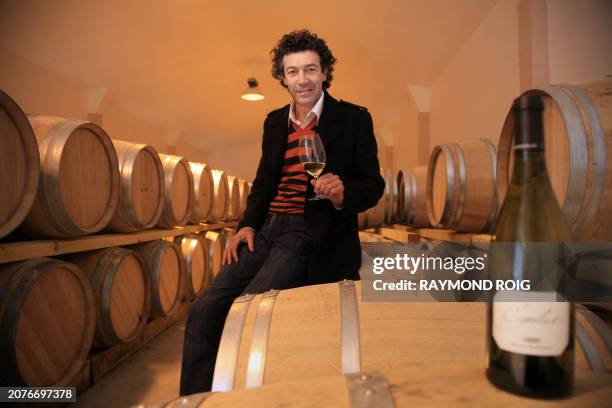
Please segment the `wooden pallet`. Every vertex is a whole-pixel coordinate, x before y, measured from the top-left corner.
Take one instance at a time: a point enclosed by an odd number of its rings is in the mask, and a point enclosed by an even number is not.
[[[171,229],[155,229],[129,233],[107,234],[92,235],[71,239],[37,240],[0,244],[0,264],[41,257],[50,257],[59,255],[93,250],[110,247],[128,245],[203,231],[222,229],[226,227],[236,227],[237,221],[223,223],[188,225]]]
[[[367,243],[392,243],[393,241],[382,236],[383,235],[363,231],[359,231],[359,236],[360,242]]]
[[[468,243],[488,243],[493,240],[494,236],[486,234],[461,233],[456,231],[440,229],[420,229],[418,232],[421,237],[431,240],[435,240]]]
[[[393,223],[392,228],[401,231],[414,232],[418,232],[418,230],[417,230],[411,226],[399,224],[394,224]]]
[[[416,243],[420,242],[420,237],[418,233],[403,230],[399,230],[394,228],[381,228],[381,235],[384,237],[400,243]]]

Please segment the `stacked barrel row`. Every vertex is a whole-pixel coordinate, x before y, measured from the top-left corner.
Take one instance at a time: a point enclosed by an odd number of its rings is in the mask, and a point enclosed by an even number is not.
[[[488,139],[478,139],[435,146],[431,154],[428,165],[400,170],[394,174],[389,169],[380,170],[386,185],[384,195],[376,206],[359,215],[360,227],[365,228],[394,223],[399,223],[419,228],[433,227],[473,233],[491,233],[510,181],[512,169],[511,145],[517,128],[510,110],[503,125],[497,150]],[[608,241],[612,238],[612,80],[608,79],[577,85],[560,85],[526,91],[543,95],[545,102],[545,134],[546,160],[553,189],[564,212],[575,241]]]
[[[224,229],[180,236],[172,240],[158,240],[126,247],[115,247],[63,256],[59,259],[39,258],[0,266],[0,336],[5,340],[0,347],[0,358],[7,363],[0,377],[1,385],[57,386],[70,384],[85,362],[92,347],[97,349],[131,341],[141,334],[148,320],[172,315],[177,312],[181,302],[192,300],[203,291],[220,269],[222,251],[234,230]]]
[[[39,115],[26,115],[8,95],[0,91],[0,169],[3,175],[0,179],[0,190],[3,198],[0,203],[0,239],[18,228],[23,233],[32,237],[64,238],[81,236],[105,230],[116,232],[131,232],[155,227],[169,228],[190,223],[229,221],[239,219],[245,210],[249,184],[220,170],[212,170],[206,164],[189,162],[183,157],[158,154],[152,146],[111,139],[101,127],[89,122]]]
[[[0,91],[0,194],[0,239],[17,229],[20,233],[36,238],[62,238],[83,236],[101,231],[130,232],[157,227],[168,228],[189,223],[224,221],[238,219],[245,209],[250,184],[200,163],[190,163],[185,158],[159,154],[149,145],[110,139],[102,128],[92,123],[48,116],[26,115],[9,96]],[[70,385],[86,360],[91,348],[100,348],[131,341],[141,334],[148,320],[175,314],[182,300],[191,300],[201,293],[219,270],[225,242],[234,231],[223,229],[178,237],[171,240],[159,240],[123,248],[115,247],[52,258],[37,258],[0,266],[0,337],[4,339],[0,347],[0,358],[7,363],[0,375],[0,385]]]

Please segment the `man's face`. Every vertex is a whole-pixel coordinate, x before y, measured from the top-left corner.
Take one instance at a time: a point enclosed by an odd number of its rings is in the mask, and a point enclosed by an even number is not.
[[[316,52],[309,50],[287,54],[283,58],[283,81],[296,104],[306,108],[312,108],[323,92],[322,85],[327,77],[326,72],[322,71],[319,56]]]

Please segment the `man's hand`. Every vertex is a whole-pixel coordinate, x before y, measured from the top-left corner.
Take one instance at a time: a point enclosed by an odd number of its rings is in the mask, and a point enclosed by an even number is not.
[[[332,203],[337,210],[343,207],[344,195],[344,186],[342,181],[338,176],[331,173],[325,173],[315,180],[310,181],[314,187],[314,191],[319,194],[325,195]]]
[[[254,253],[254,231],[248,228],[243,228],[235,234],[231,239],[230,244],[226,248],[223,255],[222,261],[222,265],[228,264],[228,265],[232,263],[232,261],[238,262],[237,248],[241,243],[246,242],[250,251]]]

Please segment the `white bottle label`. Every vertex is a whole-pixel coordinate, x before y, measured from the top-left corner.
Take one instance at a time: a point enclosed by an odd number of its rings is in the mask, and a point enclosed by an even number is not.
[[[519,354],[535,356],[559,356],[567,347],[569,342],[570,322],[570,304],[566,302],[542,301],[530,302],[530,297],[540,300],[556,299],[556,292],[525,292],[519,293],[499,292],[493,297],[492,330],[493,338],[502,350]],[[520,296],[521,301],[509,301],[514,296]]]

